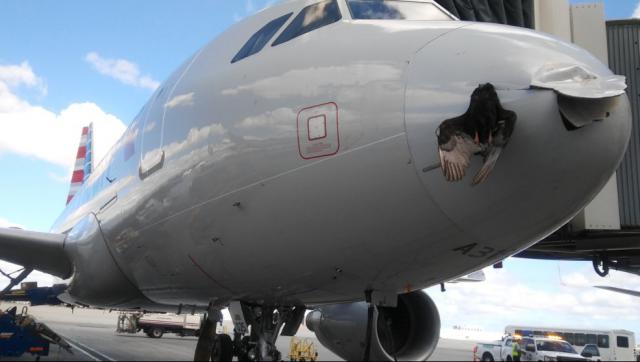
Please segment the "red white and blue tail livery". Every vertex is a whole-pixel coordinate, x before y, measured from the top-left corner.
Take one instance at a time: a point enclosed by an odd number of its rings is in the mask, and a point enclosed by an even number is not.
[[[93,145],[93,126],[91,123],[89,126],[83,128],[77,154],[74,170],[72,176],[70,188],[67,200],[67,205],[71,202],[76,194],[83,184],[85,180],[89,177],[93,169],[92,157]]]

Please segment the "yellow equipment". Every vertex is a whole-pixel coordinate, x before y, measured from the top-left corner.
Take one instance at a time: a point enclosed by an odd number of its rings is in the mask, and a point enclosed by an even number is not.
[[[290,343],[290,353],[289,355],[290,361],[298,361],[302,362],[317,361],[318,355],[314,343],[311,339],[307,338],[301,339],[303,338],[292,337]]]

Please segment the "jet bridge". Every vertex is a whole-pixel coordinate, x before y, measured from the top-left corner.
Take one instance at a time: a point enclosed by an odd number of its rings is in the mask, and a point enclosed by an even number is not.
[[[490,22],[522,27],[531,28],[535,28],[534,10],[535,12],[534,0],[435,0],[442,6],[461,20],[467,21]]]

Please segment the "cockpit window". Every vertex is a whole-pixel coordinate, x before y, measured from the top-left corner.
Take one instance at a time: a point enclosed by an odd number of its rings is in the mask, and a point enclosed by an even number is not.
[[[240,50],[232,60],[231,63],[234,63],[245,58],[257,53],[263,49],[263,48],[286,22],[291,17],[293,13],[289,13],[270,22],[253,35]]]
[[[338,0],[327,0],[306,7],[299,13],[289,25],[274,42],[271,46],[276,46],[309,32],[336,22],[342,18],[337,1]]]
[[[384,0],[347,0],[353,19],[369,19],[392,20],[412,20],[449,21],[453,20],[449,15],[433,3],[412,1]]]

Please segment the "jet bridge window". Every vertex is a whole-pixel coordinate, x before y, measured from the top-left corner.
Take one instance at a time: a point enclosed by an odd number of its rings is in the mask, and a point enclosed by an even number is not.
[[[273,43],[272,46],[278,45],[293,39],[297,37],[325,26],[329,25],[342,19],[337,0],[327,0],[306,7],[301,11]]]
[[[253,35],[234,57],[230,63],[234,63],[259,52],[260,52],[269,41],[286,22],[291,17],[293,13],[289,13],[270,22]]]
[[[351,14],[353,19],[369,19],[392,20],[452,21],[453,20],[449,15],[433,3],[410,1],[384,0],[347,0]]]

